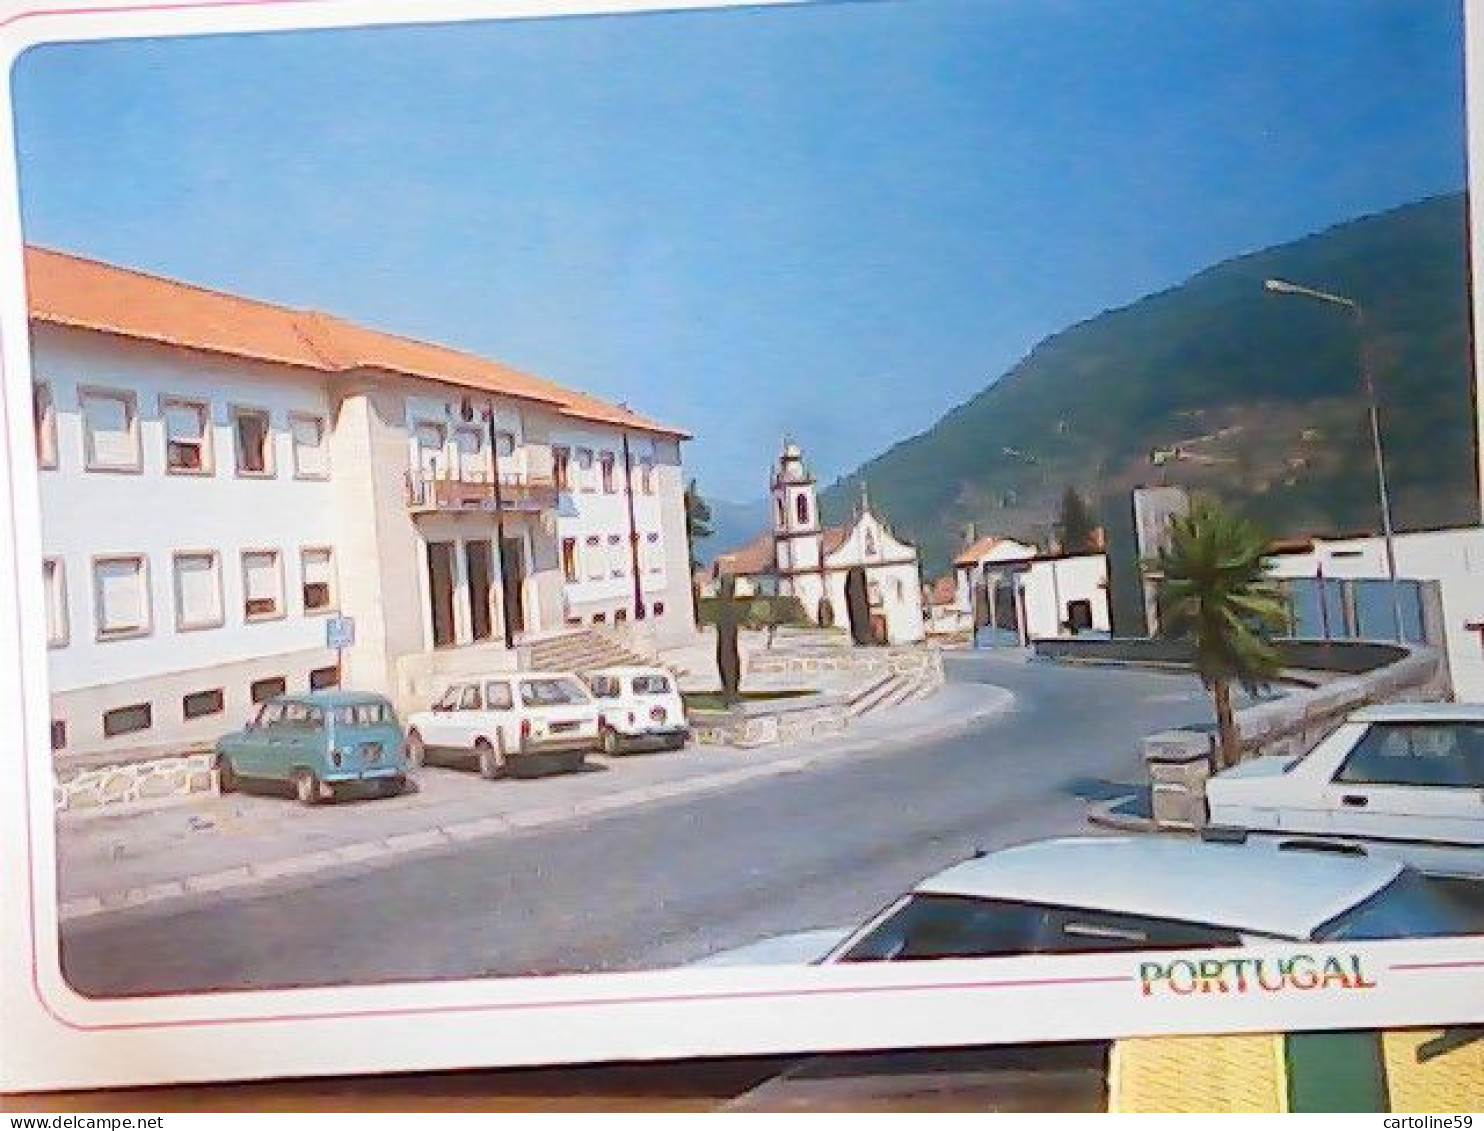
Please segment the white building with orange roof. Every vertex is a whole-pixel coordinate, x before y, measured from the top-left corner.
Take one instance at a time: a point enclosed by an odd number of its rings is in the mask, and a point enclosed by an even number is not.
[[[615,625],[656,645],[688,638],[694,630],[680,447],[685,431],[475,355],[362,327],[337,318],[268,304],[51,251],[27,251],[37,464],[42,513],[54,748],[73,754],[201,741],[240,724],[255,702],[279,692],[340,685],[390,694],[402,708],[425,704],[450,675],[515,666],[522,643],[576,626]],[[339,655],[327,647],[326,620],[337,615],[354,619],[355,641]]]
[[[990,644],[1024,645],[1038,638],[1089,632],[1106,634],[1111,627],[1107,558],[1102,552],[1070,554],[1044,551],[1032,544],[994,535],[972,537],[953,562],[957,606],[992,630],[983,638]]]

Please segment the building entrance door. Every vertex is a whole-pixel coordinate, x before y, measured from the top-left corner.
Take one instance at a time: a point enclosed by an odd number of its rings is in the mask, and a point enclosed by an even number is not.
[[[505,574],[502,580],[502,605],[505,622],[513,633],[526,631],[526,622],[523,597],[526,572],[524,553],[524,539],[517,537],[506,537],[504,541],[504,565]]]
[[[455,643],[454,594],[455,545],[451,542],[431,542],[427,544],[430,612],[434,647],[446,647]]]
[[[466,574],[468,583],[471,636],[474,641],[489,640],[493,633],[492,616],[493,581],[492,556],[492,543],[488,540],[468,541],[465,546]]]

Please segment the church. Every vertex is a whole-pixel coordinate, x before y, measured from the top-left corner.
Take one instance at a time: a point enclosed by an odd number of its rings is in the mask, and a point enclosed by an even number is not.
[[[771,530],[736,551],[717,557],[713,575],[735,577],[739,594],[768,593],[798,597],[807,615],[818,625],[848,627],[846,584],[852,570],[860,570],[865,579],[873,637],[882,643],[896,644],[916,642],[924,639],[921,575],[916,547],[897,537],[886,523],[872,512],[864,489],[850,525],[824,527],[818,507],[817,487],[798,446],[786,441],[771,478]]]

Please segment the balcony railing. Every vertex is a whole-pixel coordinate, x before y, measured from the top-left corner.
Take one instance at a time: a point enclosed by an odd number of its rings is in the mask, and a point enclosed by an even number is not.
[[[440,473],[409,473],[407,480],[408,507],[415,513],[430,512],[494,512],[496,508],[496,490],[494,482],[480,473],[466,473],[453,477]],[[536,513],[553,509],[558,505],[558,492],[554,480],[515,473],[501,473],[499,487],[499,498],[505,512]]]

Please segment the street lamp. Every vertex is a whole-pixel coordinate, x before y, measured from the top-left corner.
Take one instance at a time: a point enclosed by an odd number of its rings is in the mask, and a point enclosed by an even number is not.
[[[1303,297],[1350,309],[1353,316],[1357,338],[1360,374],[1366,400],[1377,483],[1378,495],[1396,640],[1400,643],[1404,639],[1403,621],[1399,596],[1394,536],[1375,388],[1368,356],[1365,319],[1361,304],[1353,299],[1276,278],[1268,278],[1263,285],[1271,293]]]

